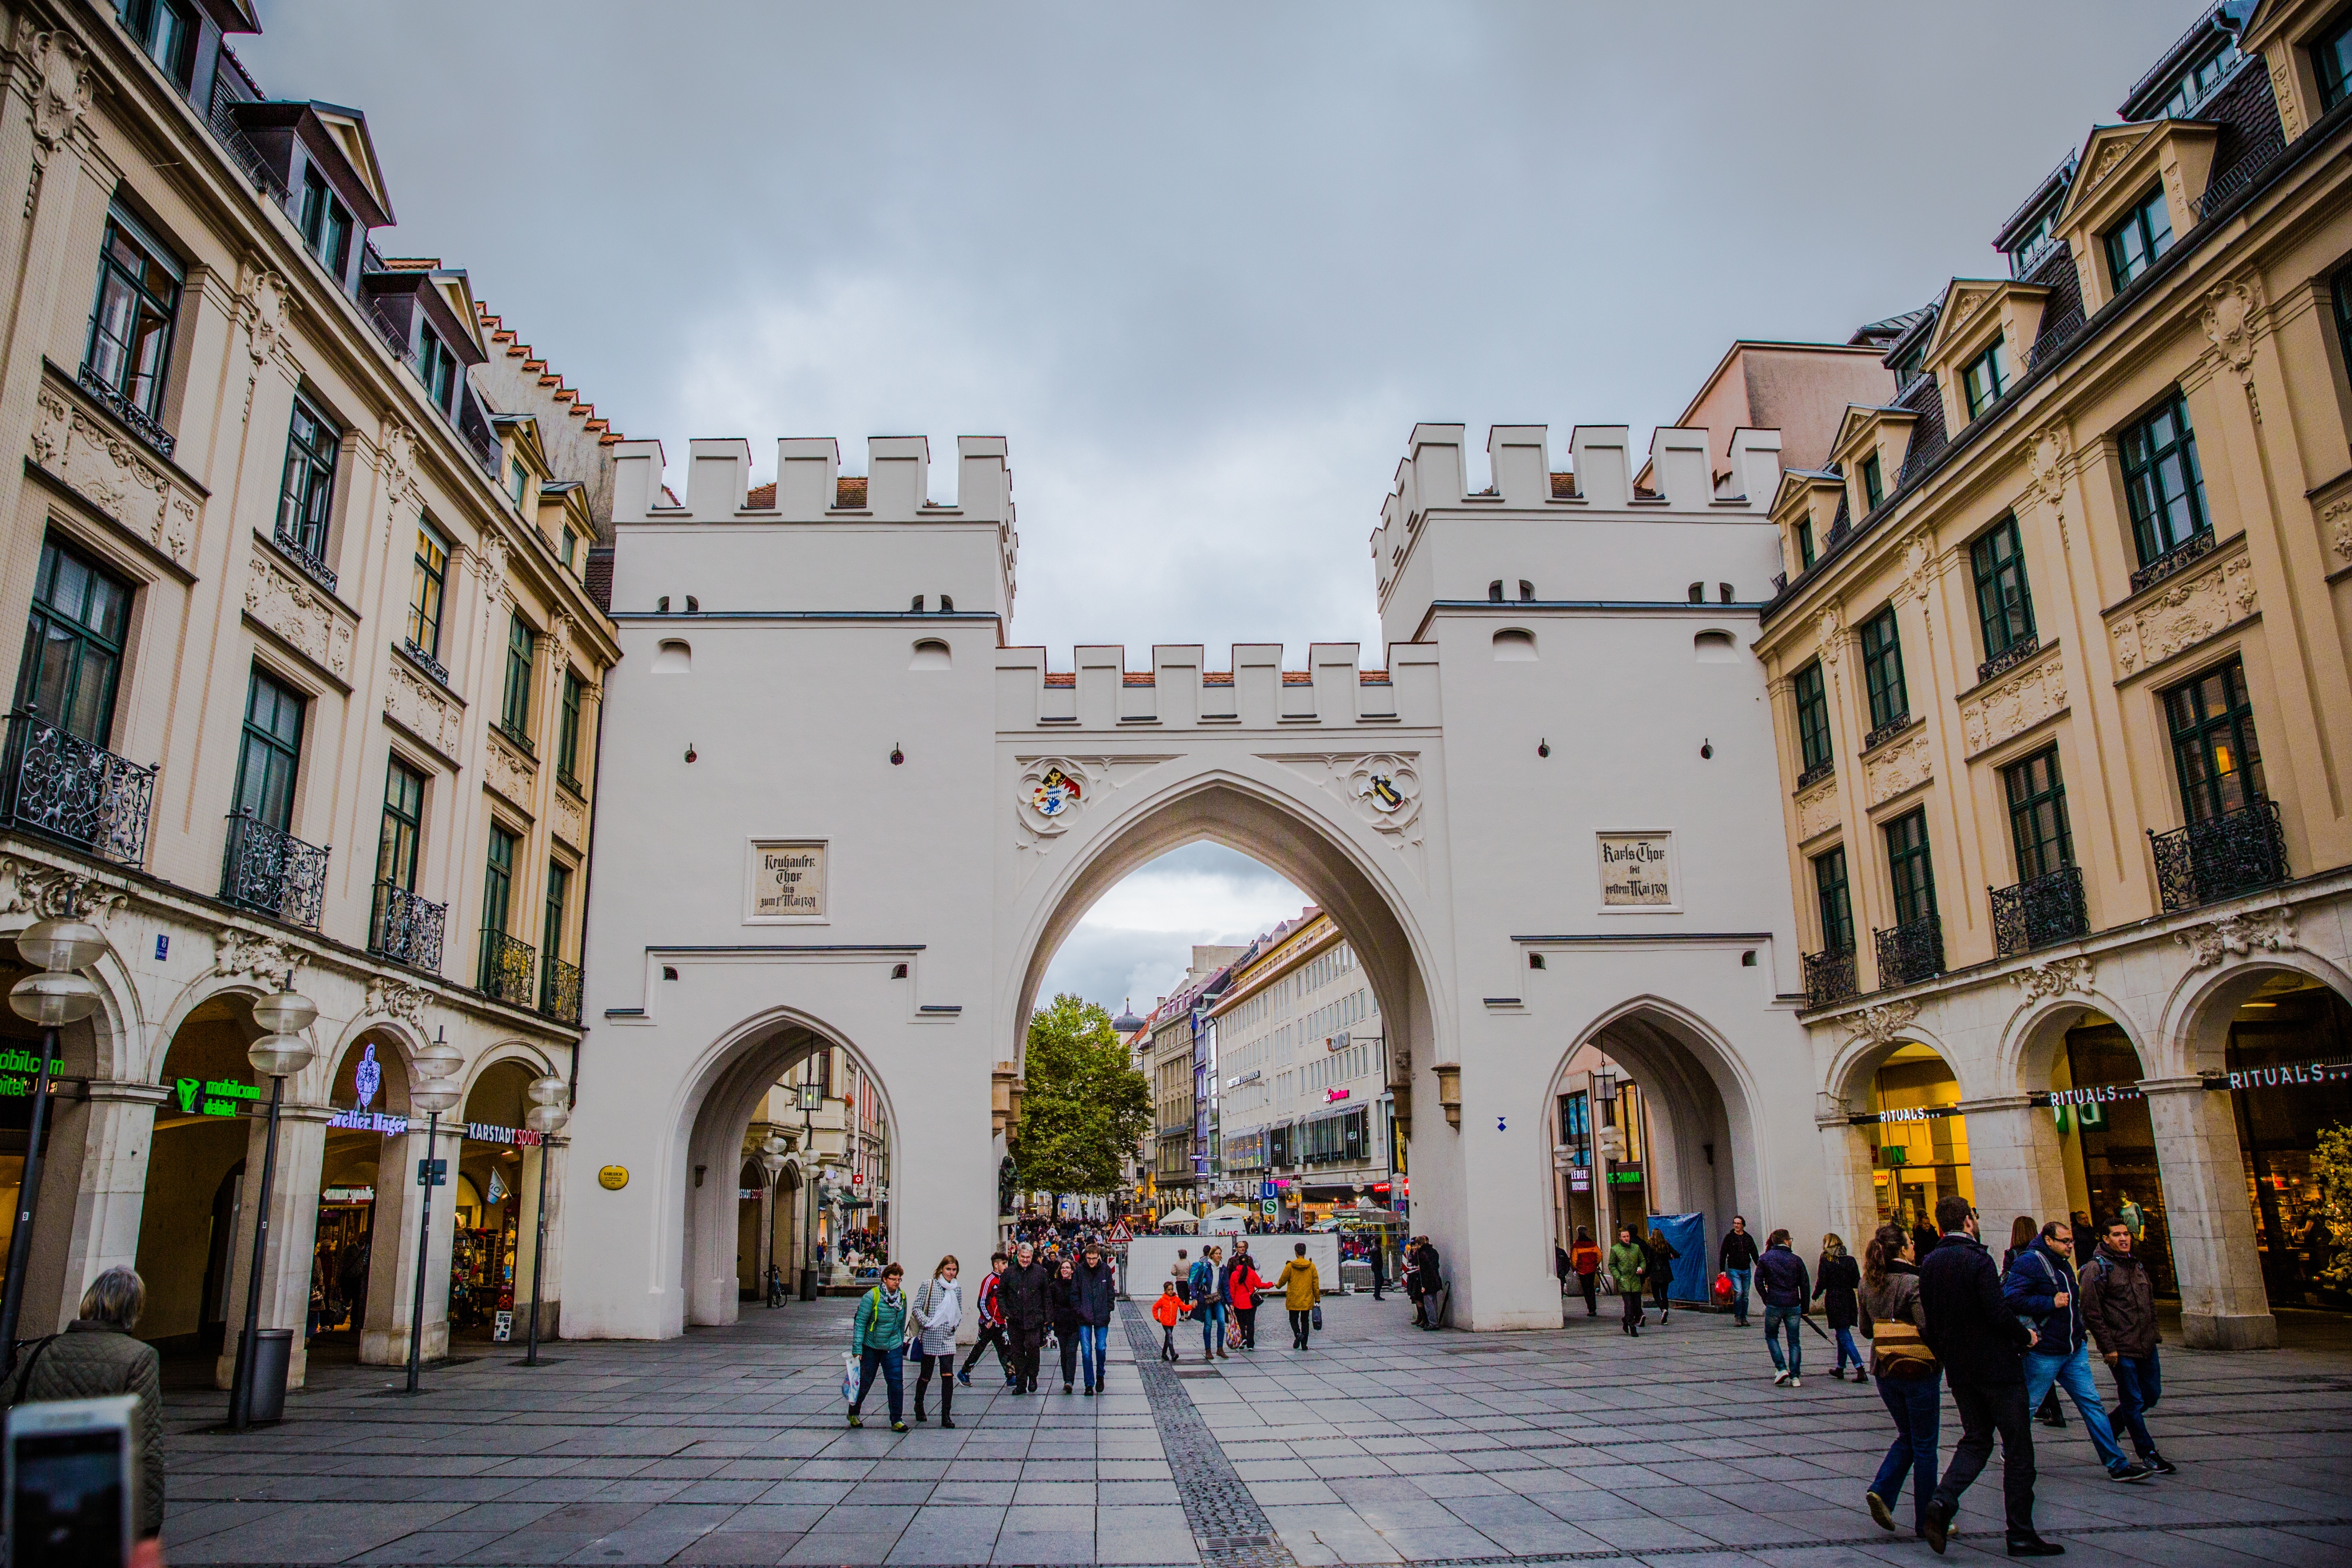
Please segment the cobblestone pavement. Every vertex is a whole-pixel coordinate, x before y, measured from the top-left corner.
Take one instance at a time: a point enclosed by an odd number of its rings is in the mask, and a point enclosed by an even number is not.
[[[507,1346],[426,1374],[427,1394],[406,1399],[384,1369],[319,1366],[278,1427],[234,1437],[215,1430],[223,1396],[193,1390],[171,1395],[169,1558],[173,1563],[365,1563],[1250,1564],[1587,1561],[1808,1568],[1931,1561],[1924,1544],[1878,1533],[1858,1504],[1890,1431],[1870,1387],[1830,1380],[1812,1341],[1804,1388],[1775,1389],[1759,1331],[1688,1312],[1632,1342],[1606,1317],[1549,1333],[1496,1335],[1412,1331],[1403,1301],[1328,1301],[1329,1330],[1305,1356],[1291,1353],[1276,1303],[1257,1352],[1203,1366],[1195,1329],[1176,1369],[1150,1361],[1157,1336],[1113,1334],[1108,1396],[1010,1397],[986,1361],[957,1401],[958,1429],[890,1434],[877,1388],[862,1431],[844,1427],[837,1388],[850,1301],[747,1310],[743,1323],[662,1343],[561,1343],[550,1366],[522,1370]],[[2080,1563],[2332,1565],[2352,1563],[2352,1360],[2342,1348],[2224,1355],[2165,1350],[2166,1396],[2152,1422],[2180,1475],[2130,1488],[2105,1482],[2078,1427],[2041,1437],[2038,1521]],[[1997,1461],[1966,1502],[1948,1561],[1980,1561],[2000,1548]]]

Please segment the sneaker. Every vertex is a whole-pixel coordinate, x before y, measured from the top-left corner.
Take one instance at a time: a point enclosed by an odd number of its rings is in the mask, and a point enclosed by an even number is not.
[[[847,1425],[854,1428],[862,1427],[862,1418],[858,1410],[853,1406],[847,1412]]]
[[[2126,1483],[2149,1480],[2156,1472],[2148,1467],[2140,1464],[2127,1462],[2107,1470],[2107,1479],[2114,1482]]]
[[[1781,1386],[1787,1385],[1791,1375],[1784,1370],[1776,1373],[1772,1380],[1775,1386]]]
[[[967,1370],[960,1372],[957,1375],[957,1380],[961,1386],[968,1388],[971,1386],[971,1373]]]
[[[2158,1453],[2152,1452],[2141,1457],[2139,1462],[2156,1473],[2166,1475],[2177,1474],[2179,1468]]]
[[[1802,1385],[1801,1376],[1791,1373],[1789,1382],[1789,1386],[1800,1389]]]
[[[1874,1491],[1865,1494],[1865,1503],[1874,1521],[1882,1530],[1891,1532],[1896,1529],[1896,1523],[1887,1502]]]
[[[1073,1383],[1069,1380],[1066,1380],[1063,1385],[1065,1395],[1070,1395],[1073,1391]]]
[[[893,1421],[889,1429],[897,1433],[906,1433],[908,1429],[908,1424],[903,1421]]]

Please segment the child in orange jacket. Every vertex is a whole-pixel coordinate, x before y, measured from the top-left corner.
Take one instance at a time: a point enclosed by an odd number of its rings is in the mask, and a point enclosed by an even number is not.
[[[1173,1348],[1172,1331],[1183,1313],[1183,1305],[1177,1294],[1173,1279],[1163,1281],[1162,1294],[1154,1303],[1150,1315],[1163,1327],[1163,1343],[1160,1354],[1162,1360],[1171,1362],[1181,1361],[1181,1356]]]

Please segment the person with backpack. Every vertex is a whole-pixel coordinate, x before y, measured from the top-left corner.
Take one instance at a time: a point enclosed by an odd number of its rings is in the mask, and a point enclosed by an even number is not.
[[[2178,1467],[2160,1455],[2144,1422],[2144,1412],[2156,1405],[2162,1389],[2158,1351],[2159,1339],[2150,1272],[2133,1249],[2133,1234],[2127,1222],[2118,1217],[2110,1219],[2095,1257],[2080,1271],[2083,1317],[2115,1380],[2120,1403],[2107,1416],[2114,1432],[2130,1432],[2140,1463],[2159,1474],[2176,1474]]]
[[[2031,1216],[2018,1216],[2013,1218],[2009,1247],[2002,1257],[2000,1268],[2004,1281],[2019,1255],[2034,1244],[2040,1228]],[[2057,1387],[2053,1385],[2035,1411],[2035,1419],[2044,1426],[2063,1429],[2067,1426],[2059,1399]]]
[[[1866,1380],[1865,1363],[1852,1335],[1857,1318],[1857,1288],[1862,1281],[1859,1264],[1847,1253],[1841,1237],[1834,1232],[1824,1235],[1822,1252],[1816,1266],[1813,1299],[1825,1301],[1826,1318],[1836,1341],[1836,1361],[1832,1377],[1842,1380],[1849,1359],[1854,1366],[1853,1378],[1857,1383]]]
[[[1759,1258],[1754,1238],[1748,1232],[1744,1217],[1736,1215],[1718,1249],[1718,1270],[1731,1278],[1733,1291],[1734,1322],[1736,1327],[1748,1327],[1749,1295],[1752,1274]]]
[[[1646,1260],[1644,1276],[1651,1291],[1654,1304],[1660,1310],[1662,1325],[1670,1320],[1670,1308],[1667,1293],[1673,1280],[1673,1264],[1682,1255],[1667,1239],[1662,1230],[1653,1227],[1645,1242]]]
[[[2061,1555],[2063,1548],[2041,1539],[2032,1520],[2035,1460],[2021,1354],[2035,1337],[2005,1304],[1999,1271],[1979,1237],[1979,1219],[1969,1198],[1955,1193],[1938,1199],[1935,1215],[1946,1230],[1919,1267],[1922,1333],[1945,1373],[1964,1430],[1920,1527],[1932,1548],[1941,1555],[1962,1494],[1981,1475],[1998,1433],[2003,1453],[2003,1494],[2007,1551],[2011,1556]]]
[[[1776,1369],[1775,1386],[1801,1387],[1801,1343],[1799,1321],[1808,1313],[1811,1291],[1807,1270],[1790,1246],[1790,1232],[1779,1228],[1769,1235],[1765,1250],[1757,1262],[1758,1283],[1765,1304],[1765,1338]],[[1788,1344],[1785,1363],[1779,1336],[1784,1334]]]
[[[1183,1305],[1177,1292],[1176,1281],[1171,1279],[1162,1281],[1162,1292],[1153,1304],[1150,1315],[1163,1327],[1163,1339],[1160,1359],[1171,1363],[1181,1362],[1181,1356],[1174,1346],[1172,1332],[1183,1314]]]
[[[1294,1349],[1300,1352],[1308,1350],[1313,1314],[1319,1305],[1320,1285],[1317,1266],[1307,1257],[1307,1246],[1304,1241],[1294,1244],[1294,1257],[1288,1260],[1275,1284],[1284,1291],[1287,1313],[1294,1336]]]
[[[130,1267],[117,1266],[103,1271],[83,1292],[76,1319],[62,1333],[23,1346],[6,1389],[7,1406],[131,1395],[138,1400],[129,1425],[141,1490],[133,1506],[135,1533],[143,1541],[158,1537],[163,1528],[166,1493],[166,1465],[159,1352],[130,1333],[144,1308],[144,1281]]]
[[[1597,1318],[1598,1277],[1602,1264],[1602,1254],[1589,1228],[1579,1227],[1569,1255],[1570,1270],[1579,1280],[1589,1318]]]
[[[2082,1312],[2080,1289],[2071,1260],[2072,1231],[2065,1220],[2053,1220],[2042,1227],[2036,1241],[2019,1253],[2003,1279],[2003,1301],[2037,1336],[2023,1356],[2026,1405],[2031,1409],[2054,1387],[2063,1388],[2074,1403],[2111,1481],[2143,1482],[2155,1472],[2126,1458],[2116,1442],[2090,1371],[2087,1329]]]
[[[982,1280],[975,1301],[979,1336],[958,1375],[958,1381],[969,1389],[972,1367],[992,1343],[996,1349],[1008,1390],[1014,1386],[1013,1363],[1008,1341],[1006,1320],[1000,1296],[1003,1278],[1011,1260],[1000,1250],[992,1254],[991,1272]]]
[[[1075,1271],[1077,1330],[1087,1396],[1093,1396],[1107,1385],[1108,1332],[1117,1310],[1117,1270],[1104,1256],[1099,1241],[1088,1240]]]
[[[1863,1333],[1874,1342],[1870,1373],[1894,1422],[1896,1433],[1865,1496],[1865,1504],[1878,1527],[1891,1532],[1896,1529],[1892,1509],[1900,1499],[1906,1472],[1913,1478],[1915,1531],[1925,1539],[1927,1508],[1937,1482],[1936,1456],[1940,1407],[1940,1368],[1923,1336],[1925,1318],[1912,1239],[1901,1224],[1882,1225],[1867,1247],[1857,1299]]]
[[[913,1419],[918,1424],[926,1423],[925,1396],[936,1369],[940,1381],[940,1427],[952,1430],[951,1406],[955,1378],[955,1338],[961,1323],[961,1309],[959,1260],[951,1254],[941,1259],[933,1274],[914,1294],[910,1303],[913,1352],[919,1365],[913,1400]]]
[[[878,1370],[886,1380],[891,1429],[896,1433],[908,1430],[903,1416],[903,1357],[910,1328],[907,1301],[900,1289],[904,1270],[894,1261],[883,1269],[878,1284],[864,1293],[854,1318],[852,1348],[860,1362],[856,1393],[848,1405],[847,1424],[852,1427],[862,1427],[861,1406]]]
[[[1637,1240],[1633,1227],[1624,1224],[1618,1228],[1618,1239],[1608,1254],[1608,1268],[1622,1309],[1622,1333],[1636,1338],[1643,1321],[1641,1296],[1648,1260],[1647,1249]]]

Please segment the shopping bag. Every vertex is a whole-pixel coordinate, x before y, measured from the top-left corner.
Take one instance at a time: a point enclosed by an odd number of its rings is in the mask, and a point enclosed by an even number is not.
[[[853,1354],[845,1354],[842,1396],[845,1403],[856,1403],[858,1396],[860,1377],[860,1358]]]
[[[1320,1304],[1317,1303],[1311,1308],[1310,1318],[1311,1329],[1316,1332],[1321,1332],[1323,1328],[1323,1312]]]
[[[1729,1304],[1734,1295],[1734,1284],[1728,1272],[1719,1272],[1713,1282],[1711,1292],[1714,1302],[1718,1305]]]

